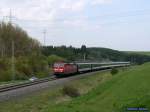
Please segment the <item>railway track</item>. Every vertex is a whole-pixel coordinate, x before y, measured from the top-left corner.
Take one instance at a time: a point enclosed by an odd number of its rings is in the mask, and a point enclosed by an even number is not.
[[[21,88],[34,85],[47,82],[50,81],[56,80],[57,78],[53,76],[51,76],[51,77],[37,80],[32,82],[28,82],[20,84],[16,84],[8,86],[0,87],[0,93],[5,92],[12,90]]]
[[[36,80],[32,82],[28,82],[24,83],[11,85],[2,87],[0,87],[0,93],[1,93],[13,90],[25,87],[36,85],[41,83],[45,83],[51,81],[57,80],[58,79],[54,76],[50,76],[52,77],[42,79]],[[100,71],[109,69],[107,70],[109,70],[113,67],[124,67],[119,65],[112,66],[113,65],[109,66],[97,67],[91,71],[90,68],[86,69],[81,69],[79,73],[79,74],[83,74],[89,72]]]

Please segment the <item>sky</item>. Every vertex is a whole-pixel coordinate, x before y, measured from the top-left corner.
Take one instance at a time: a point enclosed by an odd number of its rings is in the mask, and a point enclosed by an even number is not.
[[[0,21],[9,21],[9,17],[11,17],[11,20],[14,25],[18,25],[24,29],[33,38],[37,39],[44,45],[44,31],[46,32],[45,45],[52,45],[57,46],[64,45],[69,46],[71,45],[75,47],[81,47],[83,44],[89,47],[104,47],[124,51],[150,51],[150,0],[0,0]]]

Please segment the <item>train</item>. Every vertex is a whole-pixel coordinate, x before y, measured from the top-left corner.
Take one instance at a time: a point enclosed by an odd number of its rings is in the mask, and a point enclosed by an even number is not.
[[[116,67],[118,67],[129,66],[130,64],[130,62],[115,62],[99,63],[75,63],[59,62],[55,62],[53,65],[53,72],[55,76],[60,77],[64,76],[73,75],[79,73],[83,73],[92,71],[96,71],[100,70],[109,69]]]

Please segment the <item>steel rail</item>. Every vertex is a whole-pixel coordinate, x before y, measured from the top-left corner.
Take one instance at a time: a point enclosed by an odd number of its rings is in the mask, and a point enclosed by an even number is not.
[[[50,76],[52,77],[37,80],[32,82],[27,82],[19,84],[16,84],[8,86],[0,87],[0,93],[9,91],[21,88],[30,86],[35,85],[42,83],[48,82],[51,81],[57,80],[57,78],[53,76]],[[108,70],[113,67],[120,67],[129,66],[129,64],[122,64],[118,65],[113,65],[101,67],[98,68],[97,66],[97,68],[95,67],[94,66],[92,71],[88,70],[85,70],[81,71],[83,70],[79,71],[82,72],[78,74],[81,74],[89,72],[94,72],[94,71],[106,69],[107,70],[108,68]]]
[[[20,84],[10,85],[11,86],[1,87],[0,89],[0,93],[8,91],[17,89],[30,86],[38,84],[43,83],[50,81],[56,80],[58,78],[54,77],[49,77],[51,78],[47,78],[38,80],[32,82],[28,82]]]

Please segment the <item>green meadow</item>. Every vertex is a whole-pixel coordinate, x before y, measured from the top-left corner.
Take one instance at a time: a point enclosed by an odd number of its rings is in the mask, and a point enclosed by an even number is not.
[[[62,87],[56,89],[52,91],[50,90],[46,90],[30,96],[17,100],[9,101],[1,103],[0,106],[1,112],[123,112],[125,111],[127,107],[144,107],[150,109],[150,63],[148,63],[141,65],[128,68],[120,69],[118,74],[112,76],[109,72],[101,72],[97,73],[92,76],[85,77],[75,81],[68,83],[69,85],[74,87],[77,88],[81,95],[81,96],[74,98],[72,98],[66,95],[62,94]]]

